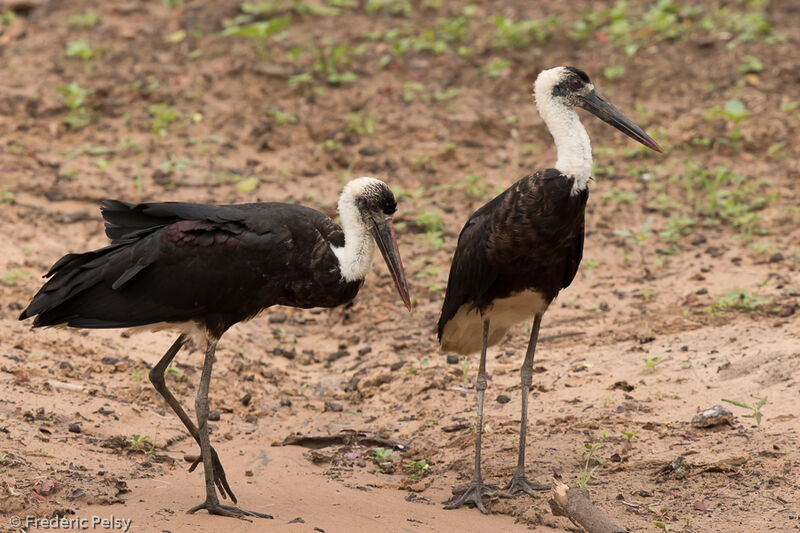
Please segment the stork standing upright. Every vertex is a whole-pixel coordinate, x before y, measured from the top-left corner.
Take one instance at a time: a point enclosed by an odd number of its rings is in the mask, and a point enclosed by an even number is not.
[[[394,196],[386,183],[366,176],[347,183],[337,204],[343,227],[315,209],[283,203],[260,203],[219,206],[177,202],[133,204],[117,201],[104,201],[101,207],[111,245],[95,251],[63,256],[45,276],[51,278],[39,291],[19,319],[35,316],[34,327],[64,324],[79,328],[177,328],[181,334],[149,374],[150,380],[200,446],[205,478],[206,500],[188,512],[205,509],[213,515],[270,517],[264,514],[220,504],[215,488],[236,503],[217,453],[210,444],[207,421],[209,384],[218,340],[233,324],[250,319],[273,304],[304,308],[337,306],[352,301],[361,287],[371,263],[377,243],[405,305],[410,309],[409,291],[390,216],[397,210]],[[205,347],[205,359],[195,403],[197,427],[166,386],[164,372],[190,336]]]
[[[456,508],[468,503],[487,513],[481,497],[498,489],[484,485],[480,466],[484,395],[487,385],[485,364],[487,347],[496,344],[510,327],[532,317],[533,323],[526,355],[521,368],[522,400],[518,465],[506,490],[509,496],[521,491],[534,495],[534,491],[549,488],[528,481],[524,474],[528,396],[531,384],[534,353],[543,313],[560,290],[570,285],[581,262],[584,237],[584,214],[592,168],[591,142],[574,109],[580,106],[654,151],[663,152],[657,143],[595,91],[589,77],[578,68],[561,66],[540,72],[535,83],[534,92],[537,107],[556,144],[558,157],[555,167],[538,171],[523,178],[471,215],[460,234],[450,271],[446,295],[438,325],[438,336],[443,350],[467,354],[481,350],[477,384],[477,424],[474,477],[462,494],[448,503],[447,508]]]

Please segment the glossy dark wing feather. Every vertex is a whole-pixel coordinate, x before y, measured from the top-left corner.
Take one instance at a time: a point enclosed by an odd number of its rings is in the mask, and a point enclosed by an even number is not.
[[[509,190],[507,190],[480,208],[472,214],[461,231],[451,265],[445,297],[436,332],[440,341],[445,324],[454,317],[460,307],[466,303],[476,303],[496,279],[497,271],[489,261],[486,252],[489,232],[488,228],[495,210]]]
[[[241,206],[219,206],[203,204],[178,202],[169,202],[134,204],[115,200],[107,200],[101,203],[101,211],[106,223],[106,233],[112,242],[136,237],[144,233],[158,229],[180,220],[203,220],[219,223],[233,221],[241,221],[243,216]]]
[[[82,254],[71,254],[58,261],[47,275],[51,277],[19,318],[35,316],[34,327],[66,323],[71,326],[93,328],[130,327],[160,322],[202,321],[214,333],[219,335],[232,324],[253,316],[265,307],[281,303],[306,307],[339,304],[356,295],[359,284],[342,284],[337,262],[329,244],[344,241],[341,231],[328,217],[312,209],[281,203],[210,206],[195,204],[129,204],[114,202],[105,204],[104,215],[113,228],[108,235],[115,240],[109,247]]]
[[[472,215],[462,231],[451,268],[445,300],[438,326],[440,340],[445,325],[464,303],[482,309],[498,298],[503,298],[523,290],[536,290],[548,301],[572,282],[581,261],[584,235],[584,211],[588,195],[587,188],[572,195],[574,180],[565,176],[555,169],[547,169],[521,179],[502,194],[482,207]]]

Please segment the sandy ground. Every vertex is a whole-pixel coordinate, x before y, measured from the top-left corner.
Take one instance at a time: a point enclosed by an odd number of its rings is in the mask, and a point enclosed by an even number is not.
[[[620,135],[587,116],[598,171],[589,202],[584,266],[545,316],[535,366],[527,450],[529,478],[573,484],[585,466],[585,444],[600,446],[589,465],[591,498],[604,513],[632,531],[657,531],[661,521],[673,531],[791,531],[800,527],[800,424],[796,411],[800,355],[800,214],[798,81],[796,67],[800,15],[790,1],[730,8],[763,15],[783,39],[740,40],[741,29],[696,29],[669,40],[645,33],[638,53],[629,58],[600,27],[581,42],[565,36],[578,14],[600,5],[555,3],[550,14],[526,2],[506,2],[501,14],[516,20],[555,14],[563,20],[547,41],[516,49],[496,42],[492,3],[478,3],[463,39],[443,53],[419,50],[379,67],[389,45],[366,34],[395,28],[414,36],[441,18],[456,19],[468,4],[450,1],[438,10],[413,1],[411,16],[368,11],[364,2],[333,17],[295,11],[288,35],[268,44],[266,55],[245,39],[220,36],[224,20],[240,14],[238,2],[176,2],[153,1],[97,5],[87,2],[0,2],[0,13],[15,5],[19,15],[0,26],[4,76],[0,86],[0,406],[0,527],[16,532],[11,517],[118,517],[132,520],[132,531],[399,531],[577,531],[570,521],[551,514],[546,497],[486,498],[490,516],[473,509],[443,510],[452,486],[469,481],[473,462],[475,356],[451,365],[436,346],[434,328],[458,231],[470,212],[527,172],[553,163],[555,152],[529,97],[530,84],[543,67],[566,62],[585,68],[608,97],[656,135],[667,155],[643,155]],[[119,331],[34,330],[16,318],[41,284],[40,276],[63,254],[106,244],[97,204],[105,198],[215,202],[286,201],[308,204],[332,215],[343,180],[373,174],[389,182],[398,197],[397,232],[415,300],[413,313],[405,312],[383,264],[377,261],[353,304],[333,310],[274,309],[228,332],[220,343],[212,388],[212,437],[242,507],[273,514],[274,520],[252,524],[184,511],[202,500],[202,473],[186,471],[196,446],[147,381],[147,372],[173,341],[172,333],[127,334]],[[483,465],[488,482],[505,485],[516,464],[520,401],[519,369],[530,325],[522,323],[489,353]],[[330,85],[309,52],[293,62],[287,54],[295,47],[326,46],[324,39],[366,49],[348,52],[357,84]],[[184,405],[192,407],[202,359],[197,351],[180,353],[167,383]],[[92,118],[80,129],[65,123],[71,112],[57,89],[73,82],[95,91],[85,98]],[[689,424],[694,414],[719,403],[733,411],[732,423],[705,429]],[[691,168],[730,168],[714,190],[708,178],[686,185]],[[280,444],[290,436],[347,436],[320,448]],[[97,50],[90,62],[64,55],[66,43],[83,39]],[[751,114],[737,123],[712,111],[740,98]],[[766,396],[761,425],[722,398],[754,404]],[[178,113],[162,134],[153,123],[158,103]],[[92,8],[100,21],[86,29],[68,19]],[[746,56],[761,58],[762,70],[741,73]],[[397,445],[381,467],[373,449]],[[310,71],[313,82],[292,86],[290,77]],[[625,76],[602,75],[608,65],[626,65]],[[486,69],[497,58],[509,61],[494,77]],[[706,12],[722,18],[721,4],[706,3]],[[633,4],[629,16],[640,18],[645,6]],[[473,56],[454,52],[469,44]]]

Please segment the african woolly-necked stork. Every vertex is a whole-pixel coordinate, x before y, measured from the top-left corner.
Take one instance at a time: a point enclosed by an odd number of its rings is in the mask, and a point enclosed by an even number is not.
[[[19,319],[35,316],[34,327],[64,324],[79,328],[176,328],[182,333],[149,374],[150,380],[200,446],[205,475],[206,501],[188,512],[206,509],[209,513],[235,517],[267,515],[220,504],[214,487],[237,503],[217,454],[210,444],[208,426],[208,390],[218,340],[233,324],[250,319],[269,306],[284,305],[303,308],[336,306],[352,301],[361,287],[371,263],[377,243],[405,305],[410,309],[409,292],[390,216],[397,210],[394,196],[386,183],[366,176],[347,183],[337,203],[342,227],[315,209],[283,203],[260,203],[219,206],[176,202],[134,204],[106,200],[101,207],[111,245],[95,251],[63,256],[45,276],[51,278],[39,291]],[[164,374],[171,361],[190,337],[205,347],[205,359],[195,403],[197,427],[166,386]]]
[[[524,473],[528,395],[532,380],[533,359],[542,315],[560,290],[570,285],[581,261],[584,237],[584,213],[592,167],[590,140],[574,109],[581,107],[653,150],[663,152],[657,143],[596,92],[588,76],[575,67],[556,67],[539,73],[534,88],[536,105],[556,144],[558,156],[555,166],[526,176],[472,214],[460,234],[451,267],[446,295],[438,325],[438,336],[443,350],[467,354],[481,350],[477,384],[477,425],[474,477],[464,492],[448,503],[447,508],[456,508],[470,502],[486,513],[481,497],[498,489],[484,485],[480,465],[484,391],[487,386],[485,366],[487,347],[498,343],[510,327],[532,317],[533,322],[530,340],[521,370],[522,402],[518,465],[504,495],[523,491],[531,494],[549,486],[534,484],[526,479]]]

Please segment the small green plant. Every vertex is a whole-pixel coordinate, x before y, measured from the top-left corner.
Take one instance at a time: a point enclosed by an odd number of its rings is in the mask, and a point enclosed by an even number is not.
[[[625,72],[625,67],[622,65],[614,65],[607,67],[603,70],[603,74],[606,79],[612,80],[620,78],[624,76]]]
[[[379,12],[395,16],[399,16],[410,17],[413,13],[413,8],[410,0],[367,0],[364,8],[366,12],[371,14]]]
[[[134,381],[142,381],[144,376],[147,372],[147,370],[145,369],[140,369],[136,370],[132,370],[131,373],[131,379]]]
[[[327,139],[321,143],[316,146],[318,150],[330,153],[335,152],[342,147],[342,143],[334,139]]]
[[[232,25],[227,27],[222,33],[223,36],[237,36],[252,39],[256,44],[256,50],[261,55],[267,55],[266,45],[271,37],[283,30],[291,24],[291,14],[286,16],[269,20],[242,25]]]
[[[753,56],[743,56],[741,65],[739,68],[739,72],[743,74],[754,73],[758,73],[763,71],[764,67],[763,63],[757,58]]]
[[[579,475],[579,479],[575,481],[576,487],[584,488],[587,484],[595,472],[603,463],[601,459],[597,458],[595,460],[599,463],[590,469],[591,462],[594,452],[602,448],[603,444],[598,444],[584,443],[585,450],[580,456],[585,459],[585,461]]]
[[[657,528],[661,529],[667,533],[669,532],[671,528],[669,524],[663,521],[654,521],[653,523]]]
[[[408,463],[407,467],[413,471],[409,476],[413,479],[424,476],[429,470],[429,465],[426,459],[419,459],[419,460]]]
[[[186,378],[185,375],[181,373],[178,367],[171,363],[165,370],[165,375],[172,376],[175,380],[180,381],[185,381]]]
[[[96,26],[100,20],[98,16],[94,12],[89,11],[89,12],[77,14],[70,15],[68,19],[68,24],[75,27],[82,28],[90,28]]]
[[[441,232],[444,228],[444,223],[438,212],[434,210],[430,210],[418,214],[415,220],[415,224],[420,227],[424,231],[429,233],[432,232]]]
[[[382,469],[387,467],[391,465],[389,458],[394,450],[381,447],[377,447],[373,449],[373,453],[375,457],[375,461]]]
[[[19,278],[31,276],[30,273],[17,268],[16,268],[4,274],[4,281],[7,285],[14,286],[18,284]]]
[[[314,57],[314,71],[324,75],[326,82],[330,85],[338,85],[357,82],[358,77],[355,73],[349,70],[344,70],[351,64],[351,59],[348,54],[353,51],[348,47],[347,43],[335,44],[326,41],[322,46],[312,45],[311,50]]]
[[[151,130],[160,137],[164,137],[168,134],[170,125],[180,118],[180,114],[173,106],[163,103],[159,103],[148,106],[148,111],[151,117]]]
[[[722,117],[733,123],[733,127],[728,134],[730,141],[739,141],[741,137],[741,130],[739,123],[750,115],[750,113],[741,100],[737,98],[726,100],[724,107],[714,106],[706,113],[706,118]]]
[[[344,127],[344,131],[353,132],[362,135],[372,135],[375,131],[375,118],[369,115],[367,115],[362,111],[356,111],[358,112],[349,113],[346,117],[346,123]]]
[[[752,414],[741,415],[746,418],[752,418],[756,420],[758,428],[759,427],[763,416],[760,410],[767,401],[767,397],[765,396],[758,402],[753,404],[749,404],[723,398],[721,401],[752,411]]]
[[[241,6],[241,11],[253,15],[262,16],[266,16],[281,12],[291,11],[299,15],[332,16],[339,14],[339,9],[335,6],[320,4],[315,4],[307,3],[302,0],[289,0],[283,1],[244,2]]]
[[[631,204],[639,197],[638,193],[617,189],[612,189],[601,194],[599,199],[603,202],[610,202],[616,204]]]
[[[128,441],[136,451],[141,451],[142,447],[145,442],[149,440],[149,437],[138,434],[134,434],[132,438],[126,440]]]
[[[155,450],[157,438],[158,438],[158,433],[156,433],[154,438],[153,439],[149,448],[145,453],[149,456],[153,456]]]
[[[462,374],[463,379],[464,383],[468,381],[468,357],[463,355],[460,359],[460,366]]]
[[[645,363],[646,369],[651,370],[651,371],[655,369],[656,364],[660,361],[661,357],[657,355],[653,355],[655,356],[649,356],[642,358]]]
[[[510,73],[510,60],[498,58],[491,61],[482,68],[482,72],[485,77],[492,78],[497,78]]]
[[[72,129],[79,129],[84,127],[90,123],[93,116],[92,110],[88,107],[84,105],[87,97],[92,94],[94,90],[81,88],[76,81],[69,84],[70,85],[58,87],[61,101],[69,110],[67,117],[64,118],[64,122]]]
[[[629,430],[621,430],[620,433],[624,436],[625,436],[628,442],[632,442],[639,431]]]
[[[65,54],[69,57],[78,57],[82,59],[84,63],[85,72],[91,71],[93,61],[99,53],[99,50],[93,49],[89,43],[80,39],[79,41],[74,41],[67,43]]]
[[[265,112],[266,116],[274,120],[276,124],[280,125],[289,124],[294,124],[298,122],[298,116],[294,113],[289,113],[283,112],[279,110],[269,110]]]
[[[522,48],[530,46],[533,42],[542,43],[546,40],[551,29],[558,25],[559,19],[553,16],[542,20],[524,20],[515,22],[499,15],[496,15],[493,22],[496,27],[494,45],[502,47],[511,47]]]
[[[652,232],[650,231],[653,221],[653,217],[651,216],[647,218],[638,231],[626,230],[615,230],[614,234],[622,237],[627,241],[632,243],[639,249],[641,262],[643,266],[645,262],[644,247],[645,241],[652,236]]]
[[[0,205],[4,204],[9,205],[14,205],[16,202],[16,194],[11,191],[5,186],[0,189]]]

